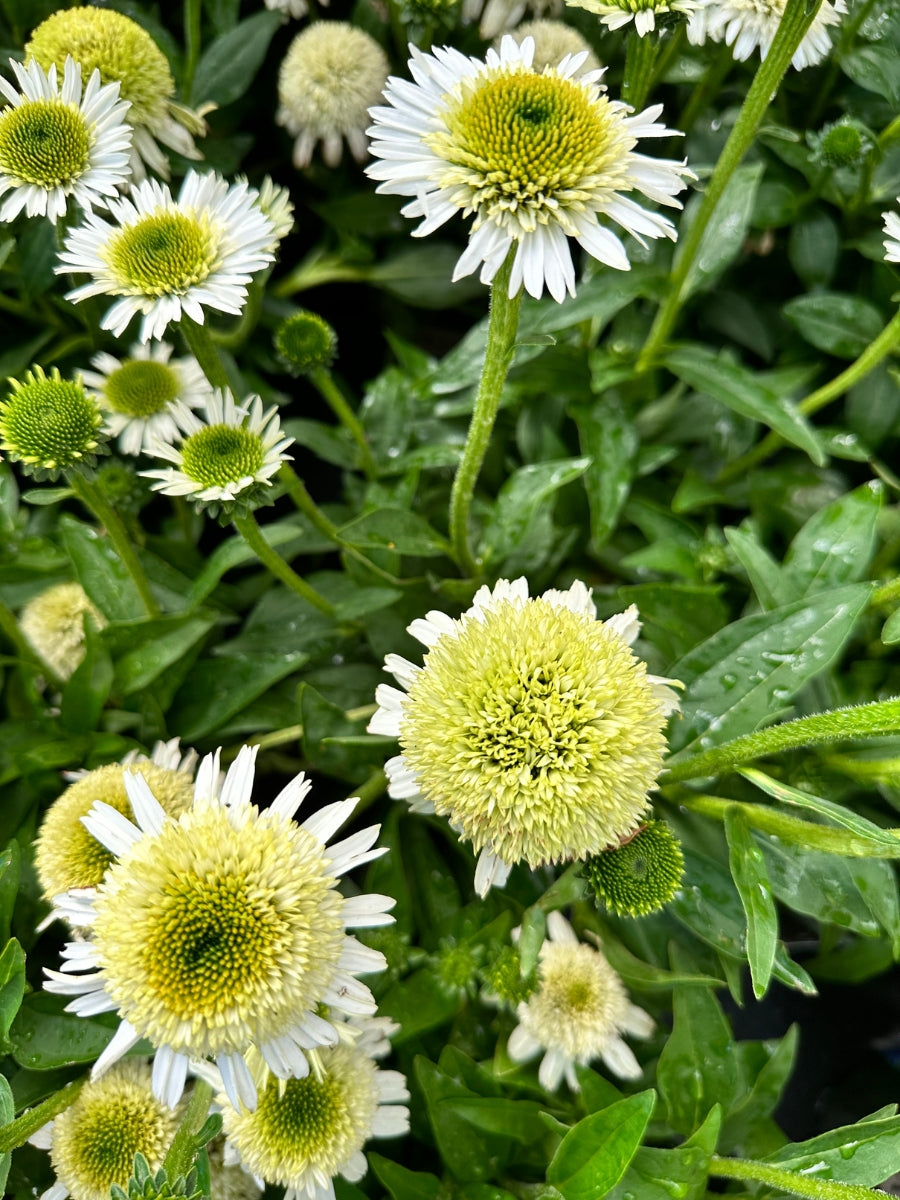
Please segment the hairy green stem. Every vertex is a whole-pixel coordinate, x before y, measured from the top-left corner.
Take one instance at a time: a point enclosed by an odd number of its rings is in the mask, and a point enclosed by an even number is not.
[[[646,102],[653,79],[659,51],[659,32],[652,32],[642,36],[632,29],[627,38],[625,66],[621,97],[637,111],[641,110]]]
[[[484,363],[465,446],[452,486],[449,517],[450,535],[457,563],[470,575],[478,575],[478,564],[469,547],[468,517],[476,483],[486,453],[498,410],[503,386],[513,359],[521,299],[521,290],[511,299],[508,294],[509,284],[517,243],[514,243],[503,265],[497,273],[491,286],[489,322]]]
[[[362,469],[368,480],[377,478],[378,470],[362,424],[346,400],[335,382],[331,372],[325,368],[319,368],[310,374],[311,381],[342,424],[350,434],[359,449]]]
[[[808,395],[798,403],[797,410],[805,415],[811,415],[855,386],[900,344],[900,308],[893,318],[850,366],[833,379]],[[783,445],[783,439],[771,430],[757,445],[723,470],[719,477],[719,482],[725,482],[743,475],[750,469],[757,466]]]
[[[228,376],[208,327],[195,321],[187,315],[183,315],[178,327],[191,353],[197,361],[212,387],[217,389],[230,390],[231,386]]]
[[[336,255],[327,255],[320,251],[314,251],[289,274],[277,282],[271,291],[276,298],[286,298],[327,283],[338,282],[357,282],[367,279],[367,269],[363,266],[349,265]]]
[[[637,364],[639,371],[645,371],[655,362],[675,323],[686,295],[688,280],[711,219],[731,177],[751,146],[763,117],[767,111],[796,50],[809,28],[821,2],[816,0],[807,8],[807,0],[788,0],[784,12],[768,54],[759,67],[734,126],[707,185],[703,199],[683,240],[679,241],[669,291],[657,314]]]
[[[872,593],[870,600],[870,606],[876,608],[888,607],[900,599],[900,575],[877,588]]]
[[[320,612],[329,617],[334,617],[333,605],[296,573],[280,555],[267,542],[259,525],[252,514],[233,517],[233,524],[260,561],[282,582]]]
[[[871,1189],[860,1185],[840,1183],[828,1180],[819,1180],[808,1174],[800,1174],[781,1167],[750,1160],[725,1158],[714,1155],[710,1158],[709,1173],[718,1177],[739,1180],[748,1180],[766,1184],[798,1197],[804,1197],[810,1200],[872,1200],[873,1193]]]
[[[203,1126],[206,1120],[213,1094],[213,1090],[210,1084],[204,1080],[197,1078],[194,1083],[193,1091],[182,1120],[176,1132],[163,1164],[169,1181],[181,1176],[187,1175],[194,1163],[197,1150],[196,1136]]]
[[[385,792],[387,787],[387,777],[382,769],[378,768],[361,784],[350,794],[359,800],[353,814],[355,819],[363,812]]]
[[[89,1076],[86,1074],[67,1085],[37,1105],[27,1110],[16,1119],[0,1128],[0,1154],[5,1154],[23,1145],[41,1128],[64,1111],[74,1102]]]
[[[131,539],[118,515],[97,487],[76,471],[66,472],[66,481],[79,500],[90,510],[104,528],[119,558],[135,585],[148,616],[155,617],[159,615],[159,609],[142,566],[137,556]]]

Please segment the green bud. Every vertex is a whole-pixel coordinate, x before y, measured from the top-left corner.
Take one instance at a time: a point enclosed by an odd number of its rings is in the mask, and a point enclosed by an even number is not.
[[[484,994],[488,997],[497,999],[509,1005],[514,1009],[529,999],[537,989],[539,981],[537,969],[532,970],[527,976],[523,977],[521,971],[521,961],[518,949],[514,946],[509,945],[504,947],[481,973]]]
[[[139,1153],[135,1153],[133,1172],[126,1189],[114,1184],[110,1190],[111,1200],[203,1200],[203,1192],[199,1187],[196,1169],[192,1168],[188,1174],[169,1180],[166,1171],[162,1168],[153,1175],[145,1157]]]
[[[825,126],[816,133],[807,135],[813,154],[813,159],[821,165],[837,168],[851,168],[860,166],[870,154],[875,144],[872,136],[865,126],[851,118],[844,118],[838,122]]]
[[[292,375],[298,376],[311,374],[318,370],[329,368],[334,359],[337,349],[337,337],[334,330],[323,318],[312,312],[301,310],[282,321],[276,330],[274,340],[277,353],[280,360]]]
[[[589,858],[585,868],[585,875],[598,903],[616,915],[638,917],[659,910],[672,899],[682,880],[684,863],[680,844],[663,821],[650,819],[624,844]]]
[[[465,943],[459,943],[447,938],[441,945],[436,959],[436,972],[438,978],[445,988],[451,991],[467,991],[473,987],[477,971],[484,955],[484,946],[471,946]]]
[[[48,377],[40,366],[35,366],[21,381],[10,379],[11,392],[0,405],[0,447],[21,464],[26,472],[38,479],[55,479],[63,470],[76,466],[92,466],[96,460],[96,453],[107,439],[102,431],[103,417],[95,400],[87,394],[80,380],[63,380],[55,367]]]

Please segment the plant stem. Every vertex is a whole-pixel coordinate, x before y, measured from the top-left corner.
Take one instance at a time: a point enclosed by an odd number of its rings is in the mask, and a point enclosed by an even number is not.
[[[358,803],[353,812],[354,818],[358,818],[377,798],[383,794],[387,787],[387,777],[382,769],[378,768],[372,775],[350,793],[358,799]]]
[[[797,410],[805,415],[811,415],[855,386],[895,349],[900,341],[900,308],[893,318],[850,366],[829,382],[811,393],[798,403]],[[722,483],[741,476],[764,461],[783,445],[783,439],[771,430],[756,446],[729,465],[721,473],[717,482]]]
[[[256,328],[260,316],[267,283],[271,270],[261,272],[253,278],[248,288],[248,296],[241,315],[229,330],[210,330],[210,336],[215,345],[232,351],[240,348],[247,340]]]
[[[796,1196],[809,1198],[809,1200],[871,1200],[873,1193],[870,1188],[854,1184],[845,1184],[827,1180],[819,1180],[807,1174],[801,1174],[764,1163],[740,1159],[724,1158],[715,1155],[710,1158],[709,1173],[718,1177],[740,1180],[751,1180],[769,1185]]]
[[[123,565],[131,577],[149,617],[158,617],[160,611],[126,529],[115,510],[107,501],[100,490],[77,471],[66,472],[66,481],[79,500],[93,513],[105,530]]]
[[[628,35],[626,46],[626,55],[622,94],[622,99],[637,111],[642,110],[647,98],[653,78],[659,50],[659,32],[652,32],[642,36],[633,29]]]
[[[201,14],[202,0],[185,0],[184,11],[184,33],[186,50],[182,80],[182,94],[186,103],[190,101],[194,76],[199,59],[201,47]]]
[[[378,470],[362,424],[347,402],[334,380],[330,371],[325,368],[319,368],[310,374],[310,380],[337,417],[350,434],[360,451],[362,469],[368,480],[377,478]]]
[[[707,186],[702,202],[683,240],[679,242],[668,295],[659,310],[637,363],[638,371],[646,371],[654,362],[673,328],[685,296],[687,282],[708,226],[731,176],[751,146],[761,121],[773,98],[796,50],[815,16],[821,0],[807,8],[807,0],[788,0],[784,12],[768,54],[759,67],[734,126]]]
[[[331,282],[347,282],[365,280],[367,273],[366,267],[349,265],[336,256],[330,256],[320,252],[314,251],[287,276],[279,280],[271,290],[272,294],[278,298],[286,298],[306,290]]]
[[[478,575],[478,565],[469,548],[468,524],[469,510],[478,476],[484,459],[498,410],[503,386],[513,359],[521,298],[521,290],[511,299],[508,294],[510,274],[517,247],[515,243],[491,285],[489,320],[484,363],[465,446],[452,487],[449,518],[450,536],[457,562],[469,575]]]
[[[734,65],[733,53],[730,46],[723,45],[699,85],[693,89],[687,104],[679,117],[675,127],[687,135],[712,98],[717,95],[722,84]]]
[[[170,1181],[187,1174],[193,1165],[197,1149],[195,1137],[205,1122],[209,1109],[213,1093],[212,1085],[199,1078],[195,1080],[192,1094],[183,1118],[176,1132],[163,1164]]]
[[[263,564],[280,580],[320,612],[329,617],[334,617],[334,609],[331,603],[327,600],[296,573],[267,542],[259,525],[252,513],[245,516],[234,516],[233,521],[234,526]]]
[[[885,607],[892,605],[895,601],[900,600],[900,575],[877,588],[873,592],[870,599],[870,606],[878,608]]]
[[[191,353],[197,361],[211,386],[216,389],[231,390],[231,385],[218,351],[207,327],[184,314],[179,324],[179,329]]]
[[[36,1132],[66,1109],[74,1102],[89,1076],[86,1074],[67,1085],[37,1105],[27,1110],[16,1119],[0,1128],[0,1154],[5,1154],[25,1144]]]

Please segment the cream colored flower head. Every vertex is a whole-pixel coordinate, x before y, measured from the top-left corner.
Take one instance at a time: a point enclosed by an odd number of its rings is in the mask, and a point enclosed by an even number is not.
[[[268,9],[282,12],[295,19],[299,19],[307,15],[309,11],[309,6],[307,0],[265,0],[265,4]],[[328,7],[329,0],[318,0],[323,7]]]
[[[285,1187],[285,1200],[334,1200],[333,1181],[338,1175],[354,1183],[366,1175],[367,1165],[363,1148],[369,1139],[401,1136],[409,1130],[408,1092],[403,1074],[378,1068],[375,1060],[389,1048],[384,1037],[384,1021],[357,1029],[344,1024],[342,1043],[316,1053],[316,1070],[302,1079],[291,1079],[285,1084],[260,1072],[258,1081],[259,1103],[254,1112],[234,1111],[220,1095],[226,1141],[226,1161],[239,1161],[259,1184],[268,1183]]]
[[[885,234],[884,246],[885,252],[885,261],[900,263],[900,215],[894,212],[886,212],[882,214],[884,221],[883,233]],[[900,197],[897,204],[900,205]]]
[[[520,46],[526,38],[532,38],[534,42],[533,69],[540,72],[547,67],[554,67],[568,56],[584,53],[583,68],[586,72],[600,69],[600,64],[589,44],[577,30],[561,21],[539,20],[521,24],[514,29],[511,35]],[[499,38],[493,48],[499,49]]]
[[[205,308],[240,316],[253,275],[273,261],[273,225],[257,205],[258,193],[243,183],[230,185],[215,173],[188,172],[175,200],[166,186],[150,180],[132,188],[128,196],[109,203],[115,226],[93,214],[68,234],[56,273],[88,273],[93,279],[67,293],[67,299],[77,302],[96,295],[119,297],[101,320],[101,327],[121,337],[134,316],[141,315],[140,342],[162,337],[169,324],[186,316],[202,324]]]
[[[638,205],[632,194],[678,209],[682,205],[675,197],[693,175],[683,162],[651,158],[635,151],[640,139],[666,137],[675,133],[656,121],[663,109],[659,104],[636,114],[624,103],[607,99],[598,71],[582,72],[586,53],[567,56],[552,68],[533,69],[534,39],[505,36],[498,51],[488,50],[484,63],[445,46],[426,55],[411,46],[413,83],[391,76],[384,93],[389,105],[372,108],[370,177],[379,181],[378,192],[413,197],[401,212],[420,221],[413,236],[429,235],[455,216],[473,217],[469,242],[452,275],[455,280],[479,270],[479,280],[489,285],[514,249],[508,293],[513,298],[522,288],[537,299],[547,290],[558,302],[575,293],[575,271],[569,239],[573,239],[593,258],[620,271],[631,268],[625,246],[608,223],[616,224],[638,240],[677,237],[672,221]]]
[[[508,1052],[513,1061],[525,1062],[543,1053],[538,1080],[547,1091],[555,1091],[564,1078],[573,1090],[580,1090],[574,1067],[585,1066],[599,1057],[611,1072],[623,1079],[638,1079],[643,1071],[622,1034],[643,1038],[651,1036],[655,1024],[646,1012],[630,1002],[622,981],[599,950],[579,942],[570,924],[559,912],[548,914],[548,935],[540,951],[539,970],[540,983],[535,993],[517,1008],[518,1024],[509,1037]]]
[[[23,635],[36,654],[62,681],[67,681],[84,658],[85,648],[84,616],[88,616],[98,630],[107,624],[106,619],[90,600],[81,585],[76,582],[67,582],[52,586],[29,600],[21,612],[19,623]]]
[[[788,0],[701,0],[690,16],[687,28],[688,41],[701,46],[708,39],[715,42],[724,42],[731,47],[735,60],[744,61],[758,49],[762,60],[767,55],[785,10]],[[792,65],[799,70],[818,63],[831,52],[831,40],[829,30],[839,24],[841,18],[847,11],[845,0],[823,0],[812,23],[792,58]]]
[[[656,30],[656,21],[658,16],[671,13],[689,14],[698,7],[699,0],[565,0],[569,6],[584,9],[600,17],[601,23],[611,30],[619,29],[633,21],[635,30],[640,37]]]
[[[463,0],[462,11],[462,19],[464,24],[472,23],[480,18],[479,33],[483,40],[490,41],[506,32],[515,32],[516,39],[520,41],[517,28],[525,15],[529,13],[536,21],[551,20],[560,17],[564,11],[564,0],[485,0]]]
[[[471,608],[457,620],[435,610],[409,626],[409,632],[427,647],[422,666],[390,654],[384,664],[404,690],[379,684],[370,732],[399,738],[402,753],[386,763],[390,795],[409,801],[414,809],[443,814],[479,854],[474,885],[479,894],[504,883],[513,864],[521,861],[531,867],[582,858],[618,841],[639,825],[663,762],[667,716],[679,706],[670,681],[650,675],[630,648],[640,628],[635,607],[605,621],[598,620],[589,590],[582,582],[529,599],[526,579],[479,588]]]
[[[63,81],[59,84],[55,63],[46,71],[34,60],[26,67],[11,59],[9,64],[19,85],[17,89],[0,75],[0,92],[9,104],[0,112],[0,195],[7,195],[0,209],[0,221],[11,221],[23,211],[28,217],[45,216],[54,224],[66,214],[71,200],[86,210],[106,205],[130,179],[131,126],[125,122],[129,105],[119,99],[118,85],[103,85],[98,71],[91,72],[82,96],[82,66],[69,55],[60,66]]]
[[[323,157],[328,166],[336,167],[340,161],[344,140],[357,161],[364,161],[367,155],[365,132],[369,108],[378,102],[388,74],[389,64],[383,49],[369,34],[344,22],[317,21],[298,35],[291,44],[279,71],[279,107],[275,118],[295,139],[293,159],[295,167],[304,168],[310,163],[316,143],[321,142]]]
[[[338,1042],[335,1017],[373,1014],[375,1001],[356,975],[384,969],[384,957],[346,934],[347,927],[389,924],[393,898],[364,894],[345,899],[336,888],[341,875],[383,853],[373,846],[380,828],[372,826],[329,846],[328,840],[352,814],[356,798],[324,806],[299,826],[292,818],[311,787],[301,773],[262,812],[251,801],[256,750],[244,746],[222,780],[218,753],[206,756],[199,765],[191,807],[176,819],[166,813],[141,774],[125,773],[124,780],[135,819],[99,801],[82,824],[114,857],[98,888],[71,891],[55,899],[58,914],[75,926],[89,926],[89,936],[65,945],[61,971],[47,970],[46,990],[72,997],[66,1010],[85,1016],[114,1011],[120,1018],[119,1029],[92,1069],[95,1080],[144,1037],[154,1046],[153,1091],[169,1107],[178,1103],[191,1059],[215,1059],[231,1106],[256,1107],[257,1087],[249,1065],[258,1055],[279,1080],[304,1077],[309,1071],[309,1052]]]
[[[49,1150],[56,1181],[39,1200],[108,1200],[112,1184],[125,1189],[132,1174],[135,1153],[142,1153],[153,1173],[161,1167],[179,1123],[179,1114],[162,1103],[152,1094],[150,1068],[142,1060],[130,1059],[116,1065],[103,1079],[85,1085],[72,1105],[29,1139],[37,1148]]]
[[[59,10],[35,28],[25,48],[26,62],[34,61],[48,71],[54,64],[61,72],[68,54],[81,64],[86,77],[97,70],[104,85],[118,83],[122,100],[131,105],[126,118],[134,131],[130,166],[136,180],[145,178],[145,165],[166,179],[170,171],[168,157],[161,151],[158,142],[189,159],[202,158],[192,138],[206,133],[206,124],[200,114],[174,101],[175,85],[167,59],[148,32],[134,20],[114,10],[90,5]]]
[[[106,429],[110,436],[118,439],[118,448],[122,454],[134,456],[150,452],[155,440],[172,441],[179,435],[179,427],[173,415],[175,404],[192,411],[204,405],[213,391],[199,365],[192,356],[172,360],[173,346],[165,341],[132,345],[128,358],[119,359],[105,352],[98,353],[90,360],[94,369],[81,372],[86,391],[95,398],[104,412]]]

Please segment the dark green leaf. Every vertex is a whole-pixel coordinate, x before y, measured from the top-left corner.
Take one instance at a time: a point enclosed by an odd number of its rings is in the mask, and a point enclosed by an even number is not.
[[[792,226],[788,242],[788,257],[795,272],[809,288],[827,286],[833,277],[840,249],[841,236],[837,224],[823,209],[816,209],[800,216]]]
[[[400,1029],[393,1039],[395,1045],[448,1022],[453,1018],[459,1006],[459,1000],[457,996],[438,987],[432,970],[422,969],[393,985],[381,1000],[379,1007],[380,1014],[389,1017],[400,1025]]]
[[[750,1090],[726,1118],[723,1124],[720,1144],[723,1152],[733,1153],[748,1157],[758,1154],[757,1142],[764,1123],[771,1116],[792,1073],[799,1043],[799,1026],[793,1025],[781,1040],[768,1049],[769,1057],[758,1073]]]
[[[55,280],[54,268],[56,264],[58,250],[55,226],[46,218],[28,220],[18,235],[17,256],[19,261],[21,286],[25,294],[32,300],[41,296],[51,288]]]
[[[25,990],[25,956],[18,941],[13,938],[7,942],[0,957],[0,1048],[7,1052],[10,1047],[9,1033],[13,1021],[21,1006]]]
[[[736,808],[728,808],[725,814],[725,829],[729,847],[729,860],[731,872],[745,912],[747,925],[746,942],[754,995],[760,1000],[767,990],[773,966],[778,936],[778,918],[764,856],[752,834],[749,825]]]
[[[709,975],[691,972],[671,971],[643,961],[631,953],[624,944],[608,930],[602,930],[601,937],[603,951],[611,966],[627,985],[641,990],[668,991],[685,987],[722,987],[724,982]]]
[[[828,1180],[871,1187],[878,1185],[900,1170],[900,1117],[865,1120],[853,1125],[844,1126],[804,1142],[789,1144],[768,1157],[767,1161],[796,1172],[803,1172],[818,1180]]]
[[[788,595],[788,583],[781,571],[780,566],[760,542],[754,533],[744,529],[725,527],[723,531],[730,546],[746,572],[761,607],[765,610],[772,610],[789,601],[792,597]]]
[[[441,1182],[438,1177],[421,1171],[414,1171],[370,1151],[368,1156],[369,1164],[378,1180],[387,1190],[392,1200],[436,1200],[441,1190]]]
[[[484,531],[481,549],[485,563],[503,559],[517,550],[533,527],[540,511],[549,508],[556,491],[581,477],[591,464],[589,458],[575,458],[529,464],[513,472],[501,487],[491,516]]]
[[[63,727],[72,733],[86,733],[96,728],[101,713],[111,691],[113,680],[113,666],[106,646],[90,615],[85,614],[83,618],[85,633],[85,652],[84,657],[63,688],[60,719]]]
[[[591,516],[591,538],[595,548],[602,546],[616,527],[623,507],[627,499],[635,471],[635,459],[639,442],[636,428],[625,415],[622,407],[611,399],[603,398],[590,405],[574,405],[570,411],[578,430],[580,449],[591,463],[583,479]]]
[[[11,1123],[15,1116],[15,1102],[10,1086],[5,1076],[0,1075],[0,1125],[5,1125]],[[0,1193],[6,1194],[5,1190],[12,1157],[11,1151],[0,1156]]]
[[[443,1161],[452,1174],[462,1181],[479,1182],[496,1176],[508,1159],[515,1145],[512,1139],[478,1130],[448,1107],[445,1100],[476,1099],[475,1094],[463,1084],[447,1075],[427,1059],[420,1056],[415,1059],[415,1077],[423,1094],[434,1138]]]
[[[706,1193],[709,1158],[715,1150],[721,1118],[721,1110],[717,1107],[711,1110],[703,1124],[677,1149],[659,1149],[640,1146],[620,1183],[607,1195],[606,1200],[702,1200]]]
[[[884,44],[868,44],[859,46],[840,56],[840,65],[843,72],[855,83],[866,90],[886,99],[894,106],[900,103],[900,56],[897,52],[897,48],[886,41]]]
[[[289,651],[281,654],[266,655],[258,654],[207,659],[197,664],[176,694],[169,716],[173,728],[178,729],[183,740],[188,744],[212,733],[276,683],[299,669],[309,657],[301,651]]]
[[[119,1023],[118,1018],[111,1014],[98,1017],[84,1017],[62,1012],[67,999],[41,992],[29,996],[24,1000],[10,1030],[13,1057],[22,1066],[36,1071],[94,1061],[110,1040]]]
[[[515,1140],[529,1142],[541,1139],[546,1131],[539,1116],[544,1106],[536,1101],[507,1099],[500,1097],[477,1097],[444,1100],[444,1107],[483,1131],[508,1136]]]
[[[242,21],[228,32],[217,37],[204,52],[197,66],[190,100],[195,106],[210,101],[220,107],[231,103],[243,95],[249,89],[264,59],[273,36],[282,23],[280,12],[261,11],[256,13]]]
[[[796,535],[784,560],[783,573],[784,602],[799,599],[823,589],[857,581],[865,577],[874,548],[878,515],[882,505],[884,488],[879,481],[872,481],[839,498],[818,511]]]
[[[547,1169],[547,1181],[557,1188],[566,1200],[599,1200],[618,1183],[639,1147],[655,1104],[655,1092],[648,1090],[615,1103],[605,1109],[584,1118],[567,1133]]]
[[[78,581],[97,608],[111,621],[141,619],[146,613],[136,586],[109,541],[88,525],[68,515],[60,517],[59,526],[65,548]]]
[[[687,292],[693,292],[714,282],[729,264],[741,251],[753,211],[757,192],[764,168],[762,163],[738,165],[726,185],[704,234],[701,243],[686,280]],[[682,239],[703,199],[702,195],[694,195],[689,201],[680,224],[680,235]]]
[[[445,554],[448,548],[445,540],[422,518],[416,514],[400,508],[382,508],[357,518],[340,529],[340,535],[346,542],[359,548],[388,549],[399,553],[425,557],[433,557]]]
[[[21,852],[18,842],[13,839],[0,856],[0,939],[5,945],[10,936],[12,916],[20,886]]]
[[[856,358],[881,331],[884,322],[880,312],[872,303],[859,297],[835,292],[819,292],[794,298],[783,306],[784,315],[806,341],[825,353],[848,359]]]
[[[109,632],[106,637],[125,649],[115,665],[116,684],[124,696],[141,690],[156,679],[164,671],[183,657],[213,626],[215,618],[211,616],[184,616],[172,616],[143,622],[133,627],[121,625]]]

